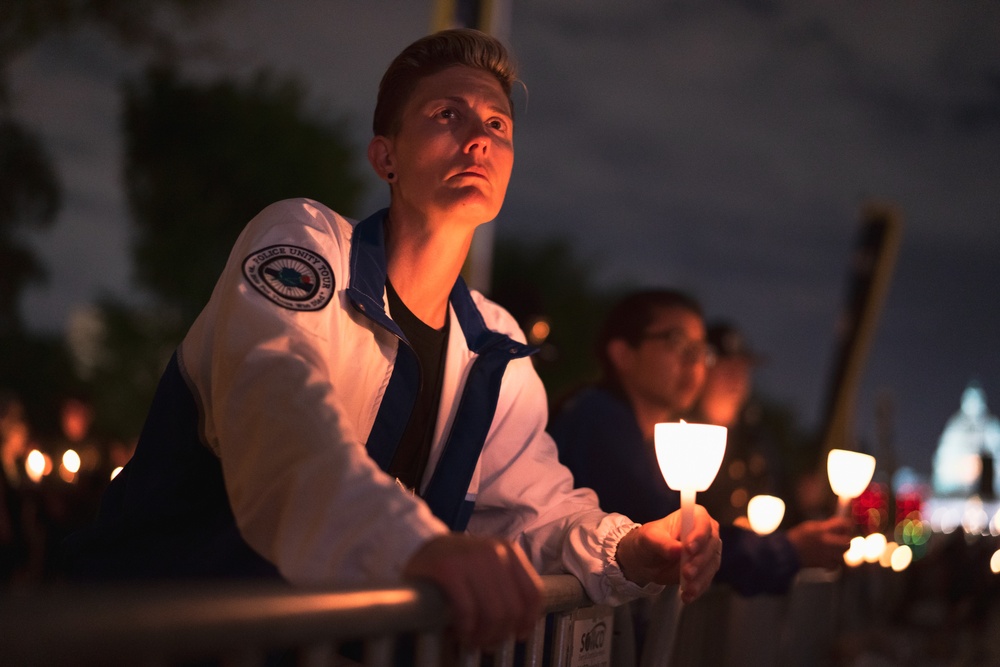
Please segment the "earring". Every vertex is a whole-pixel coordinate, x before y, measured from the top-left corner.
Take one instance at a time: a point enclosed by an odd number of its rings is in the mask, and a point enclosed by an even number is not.
[[[391,182],[395,179],[395,173],[393,172],[388,172],[386,176],[387,180]]]

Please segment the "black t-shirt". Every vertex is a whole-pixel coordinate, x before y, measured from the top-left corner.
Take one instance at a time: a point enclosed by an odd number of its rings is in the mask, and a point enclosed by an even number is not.
[[[441,329],[434,329],[417,318],[403,303],[388,281],[386,287],[391,315],[407,337],[418,359],[421,372],[421,384],[406,428],[390,464],[388,473],[396,477],[409,488],[418,489],[428,461],[440,400],[449,328],[449,317]]]

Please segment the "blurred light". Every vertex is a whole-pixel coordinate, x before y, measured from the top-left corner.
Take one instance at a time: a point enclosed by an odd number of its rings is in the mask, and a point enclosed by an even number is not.
[[[889,523],[888,492],[884,484],[873,482],[863,491],[853,503],[852,512],[853,518],[858,525],[864,528],[864,533],[884,532]]]
[[[539,318],[531,324],[528,333],[529,343],[536,345],[547,339],[551,332],[550,324],[543,318]]]
[[[893,551],[890,559],[891,567],[896,573],[904,570],[908,567],[912,560],[912,551],[908,545],[902,545]]]
[[[847,565],[851,567],[855,567],[861,564],[864,559],[864,553],[865,537],[857,536],[851,540],[849,549],[844,554],[844,560]]]
[[[871,455],[840,449],[834,449],[829,452],[827,467],[829,480],[834,493],[839,497],[854,498],[860,495],[866,488],[870,482],[875,468],[875,459]]]
[[[879,560],[880,565],[885,568],[891,567],[891,556],[898,547],[899,545],[895,542],[889,541],[886,545]]]
[[[931,523],[920,520],[918,513],[914,512],[908,518],[897,524],[894,536],[897,542],[913,546],[919,546],[927,543],[931,534]]]
[[[986,530],[989,520],[987,513],[983,508],[982,501],[977,497],[972,497],[966,504],[961,523],[963,529],[967,534],[974,535],[982,535]]]
[[[896,493],[896,506],[895,521],[898,523],[910,517],[914,513],[921,513],[923,505],[923,499],[921,493],[910,486],[899,489]]]
[[[748,518],[753,531],[761,535],[769,534],[779,527],[782,521],[785,509],[785,502],[780,498],[769,495],[757,495],[750,499],[747,508]]]
[[[95,471],[100,465],[102,456],[100,451],[94,444],[85,444],[79,453],[80,457],[80,471]]]
[[[989,531],[991,535],[995,537],[1000,535],[1000,510],[999,508],[990,521],[989,527]]]
[[[935,510],[931,517],[931,528],[946,534],[949,534],[958,528],[961,523],[961,518],[959,512],[952,508],[946,508],[942,507]]]
[[[74,449],[67,449],[62,456],[62,466],[68,471],[75,474],[80,470],[81,462],[81,457]]]
[[[28,477],[32,482],[38,483],[47,474],[51,471],[51,461],[48,456],[34,448],[28,455],[25,462],[25,470]]]
[[[991,571],[995,574],[1000,574],[1000,550],[996,550],[992,555],[990,561],[990,565]]]
[[[78,472],[81,466],[81,458],[77,452],[72,449],[67,449],[62,456],[58,472],[60,478],[67,483],[71,483],[75,481]]]
[[[884,534],[880,533],[870,533],[864,540],[864,560],[870,563],[874,563],[879,561],[887,545],[887,540]]]

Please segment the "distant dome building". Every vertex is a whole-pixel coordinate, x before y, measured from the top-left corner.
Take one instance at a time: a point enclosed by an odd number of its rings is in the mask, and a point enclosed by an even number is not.
[[[933,483],[935,496],[967,497],[976,494],[988,499],[1000,495],[1000,480],[994,473],[994,462],[1000,459],[1000,420],[988,411],[984,390],[975,382],[969,384],[963,393],[960,410],[950,418],[941,436],[933,464]]]

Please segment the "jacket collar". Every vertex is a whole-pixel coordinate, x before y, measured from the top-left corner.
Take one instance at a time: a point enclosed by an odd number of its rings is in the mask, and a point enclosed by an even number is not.
[[[354,225],[350,262],[350,278],[347,293],[354,307],[379,325],[398,336],[401,340],[407,340],[396,323],[385,313],[384,293],[387,276],[384,224],[389,209],[383,209]],[[511,357],[522,357],[533,353],[535,348],[521,343],[488,328],[471,295],[463,278],[459,275],[452,289],[449,301],[463,332],[469,350],[480,355],[488,349],[504,349]]]

